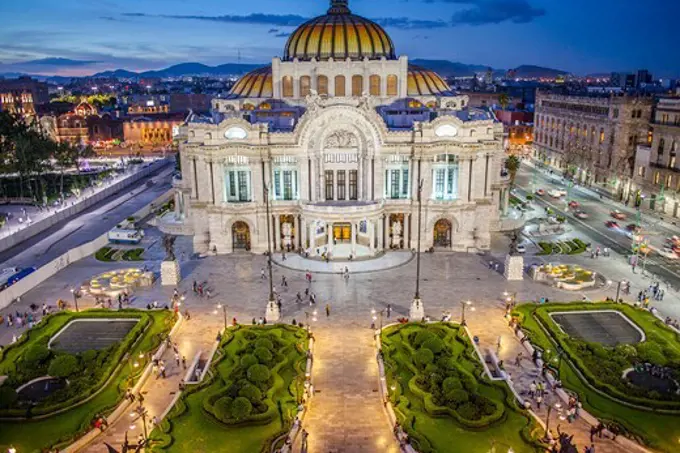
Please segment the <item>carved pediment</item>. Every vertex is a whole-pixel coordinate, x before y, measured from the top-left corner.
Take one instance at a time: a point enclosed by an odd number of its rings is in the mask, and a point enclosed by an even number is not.
[[[338,131],[333,133],[326,138],[325,144],[324,148],[356,148],[359,146],[359,142],[355,134],[351,132],[347,131]]]

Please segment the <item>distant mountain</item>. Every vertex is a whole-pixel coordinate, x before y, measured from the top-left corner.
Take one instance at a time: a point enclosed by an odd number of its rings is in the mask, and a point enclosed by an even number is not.
[[[229,63],[216,66],[210,66],[200,63],[181,63],[164,69],[139,72],[133,72],[122,69],[118,69],[114,71],[107,71],[94,74],[93,77],[110,77],[131,78],[158,77],[156,78],[189,76],[196,75],[208,75],[217,76],[221,75],[242,74],[265,65],[255,64],[239,64]]]
[[[558,76],[568,74],[568,71],[561,70],[532,65],[522,65],[514,69],[517,78],[554,78]]]
[[[436,72],[443,77],[463,77],[475,75],[477,73],[486,72],[489,68],[489,66],[471,64],[467,64],[445,60],[412,59],[410,63],[421,66]],[[497,72],[498,70],[493,70]]]

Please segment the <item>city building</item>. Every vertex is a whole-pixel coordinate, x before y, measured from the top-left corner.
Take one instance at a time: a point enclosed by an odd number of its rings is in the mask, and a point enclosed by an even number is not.
[[[173,144],[173,140],[185,118],[183,114],[158,114],[151,116],[141,115],[126,119],[123,124],[123,137],[126,147],[152,147],[156,148],[161,147],[167,147]]]
[[[501,93],[497,92],[462,91],[457,94],[467,96],[469,99],[469,107],[486,108],[501,108],[500,101],[499,101]],[[508,98],[508,106],[515,106],[522,103],[522,98],[510,95]]]
[[[676,218],[680,217],[680,163],[677,158],[680,151],[680,98],[662,98],[658,100],[650,127],[648,142],[643,145],[638,146],[634,179],[635,187],[635,203],[645,208],[659,211]]]
[[[469,107],[469,97],[458,95],[434,72],[410,64],[407,55],[398,57],[392,40],[379,25],[350,12],[347,0],[333,0],[327,14],[304,23],[290,35],[281,58],[275,57],[270,64],[241,77],[225,99],[213,99],[211,115],[192,115],[179,132],[182,179],[175,181],[177,216],[184,224],[166,227],[193,236],[195,252],[229,253],[242,249],[260,253],[267,250],[269,234],[274,250],[303,250],[312,255],[326,254],[331,257],[368,257],[391,248],[416,249],[420,226],[423,250],[431,247],[463,251],[486,250],[490,245],[490,232],[500,229],[502,213],[508,208],[508,178],[501,176],[505,156],[502,147],[503,128],[488,109]],[[422,221],[419,215],[419,197],[422,201]]]
[[[16,90],[10,91],[0,92],[0,111],[7,112],[22,116],[22,117],[35,115],[35,107],[32,95],[29,91]]]
[[[5,79],[0,77],[0,93],[31,93],[31,102],[35,105],[41,105],[48,104],[50,100],[47,83],[38,81],[27,76],[23,76],[13,79]]]
[[[653,102],[651,97],[620,95],[597,96],[565,95],[554,94],[538,91],[535,105],[534,156],[539,162],[572,176],[583,183],[598,185],[621,198],[630,196],[630,192],[637,144],[646,140]]]
[[[534,135],[533,130],[534,113],[528,110],[512,109],[506,109],[504,110],[495,110],[494,112],[497,118],[504,126],[506,138],[504,147],[507,153],[527,157],[531,156],[533,149],[533,139]]]

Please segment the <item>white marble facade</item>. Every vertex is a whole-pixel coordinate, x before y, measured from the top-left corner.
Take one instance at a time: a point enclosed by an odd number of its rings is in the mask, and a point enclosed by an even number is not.
[[[244,249],[258,254],[267,250],[268,229],[273,250],[303,250],[312,255],[328,253],[332,257],[369,256],[391,248],[417,248],[419,181],[422,181],[422,249],[435,248],[462,251],[488,250],[491,231],[497,230],[509,195],[507,178],[500,177],[505,156],[502,146],[503,127],[489,112],[469,109],[467,96],[456,96],[437,74],[409,65],[407,56],[391,59],[384,57],[339,60],[310,58],[307,62],[288,55],[288,60],[274,59],[271,68],[245,75],[242,84],[237,84],[228,98],[214,100],[212,117],[196,117],[181,128],[180,145],[182,180],[175,183],[183,234],[193,233],[195,252],[230,253]],[[333,1],[326,21],[349,12],[344,1]],[[332,81],[339,76],[348,82],[344,95],[338,96]],[[362,94],[357,96],[349,81],[361,79],[357,74],[363,74]],[[317,77],[330,86],[322,95],[317,94]],[[282,94],[281,82],[285,77],[294,89]],[[264,199],[269,196],[269,217]],[[264,97],[251,98],[253,91]]]

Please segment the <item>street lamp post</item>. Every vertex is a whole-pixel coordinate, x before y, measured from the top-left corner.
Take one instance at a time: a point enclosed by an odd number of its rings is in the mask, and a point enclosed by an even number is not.
[[[217,310],[219,310],[221,309],[223,313],[224,323],[224,330],[226,331],[228,327],[227,322],[227,306],[223,304],[219,304],[216,306],[216,310],[212,313],[217,314]]]
[[[266,309],[265,319],[272,321],[278,321],[280,317],[280,310],[274,298],[273,284],[272,261],[271,236],[270,231],[270,222],[269,199],[269,187],[265,184],[264,189],[266,212],[267,238],[268,256],[269,280],[269,297]]]
[[[411,319],[417,319],[419,320],[424,318],[424,310],[420,296],[419,288],[420,278],[420,265],[421,243],[422,219],[422,191],[424,180],[420,179],[418,187],[418,224],[417,247],[417,258],[416,281],[416,286],[414,299],[411,306],[409,315]]]
[[[383,314],[385,310],[386,309],[378,310],[372,309],[371,312],[373,316],[373,320],[375,321],[377,319],[375,315],[377,314],[379,317],[379,329],[382,330],[383,324]]]
[[[548,437],[550,422],[550,418],[553,408],[558,411],[558,414],[560,412],[561,408],[561,403],[557,402],[554,406],[552,405],[547,405],[547,415],[545,433],[544,438],[547,439]]]
[[[148,442],[148,435],[146,419],[148,412],[146,408],[140,404],[137,409],[137,413],[138,413],[142,420],[143,424],[144,435],[145,443]]]
[[[464,326],[466,325],[465,314],[466,307],[472,305],[472,301],[466,300],[468,301],[460,301],[460,302],[462,308],[461,315],[461,325]],[[470,310],[474,312],[474,307],[471,307]]]
[[[305,311],[306,321],[306,326],[308,334],[310,331],[310,314],[312,317],[313,315],[312,320],[315,321],[317,320],[316,315],[317,317],[317,312],[315,309],[311,314],[309,311]]]
[[[73,299],[75,307],[76,312],[79,312],[78,301],[77,303],[78,295],[75,289],[73,288],[71,288],[71,292],[73,296]]]

